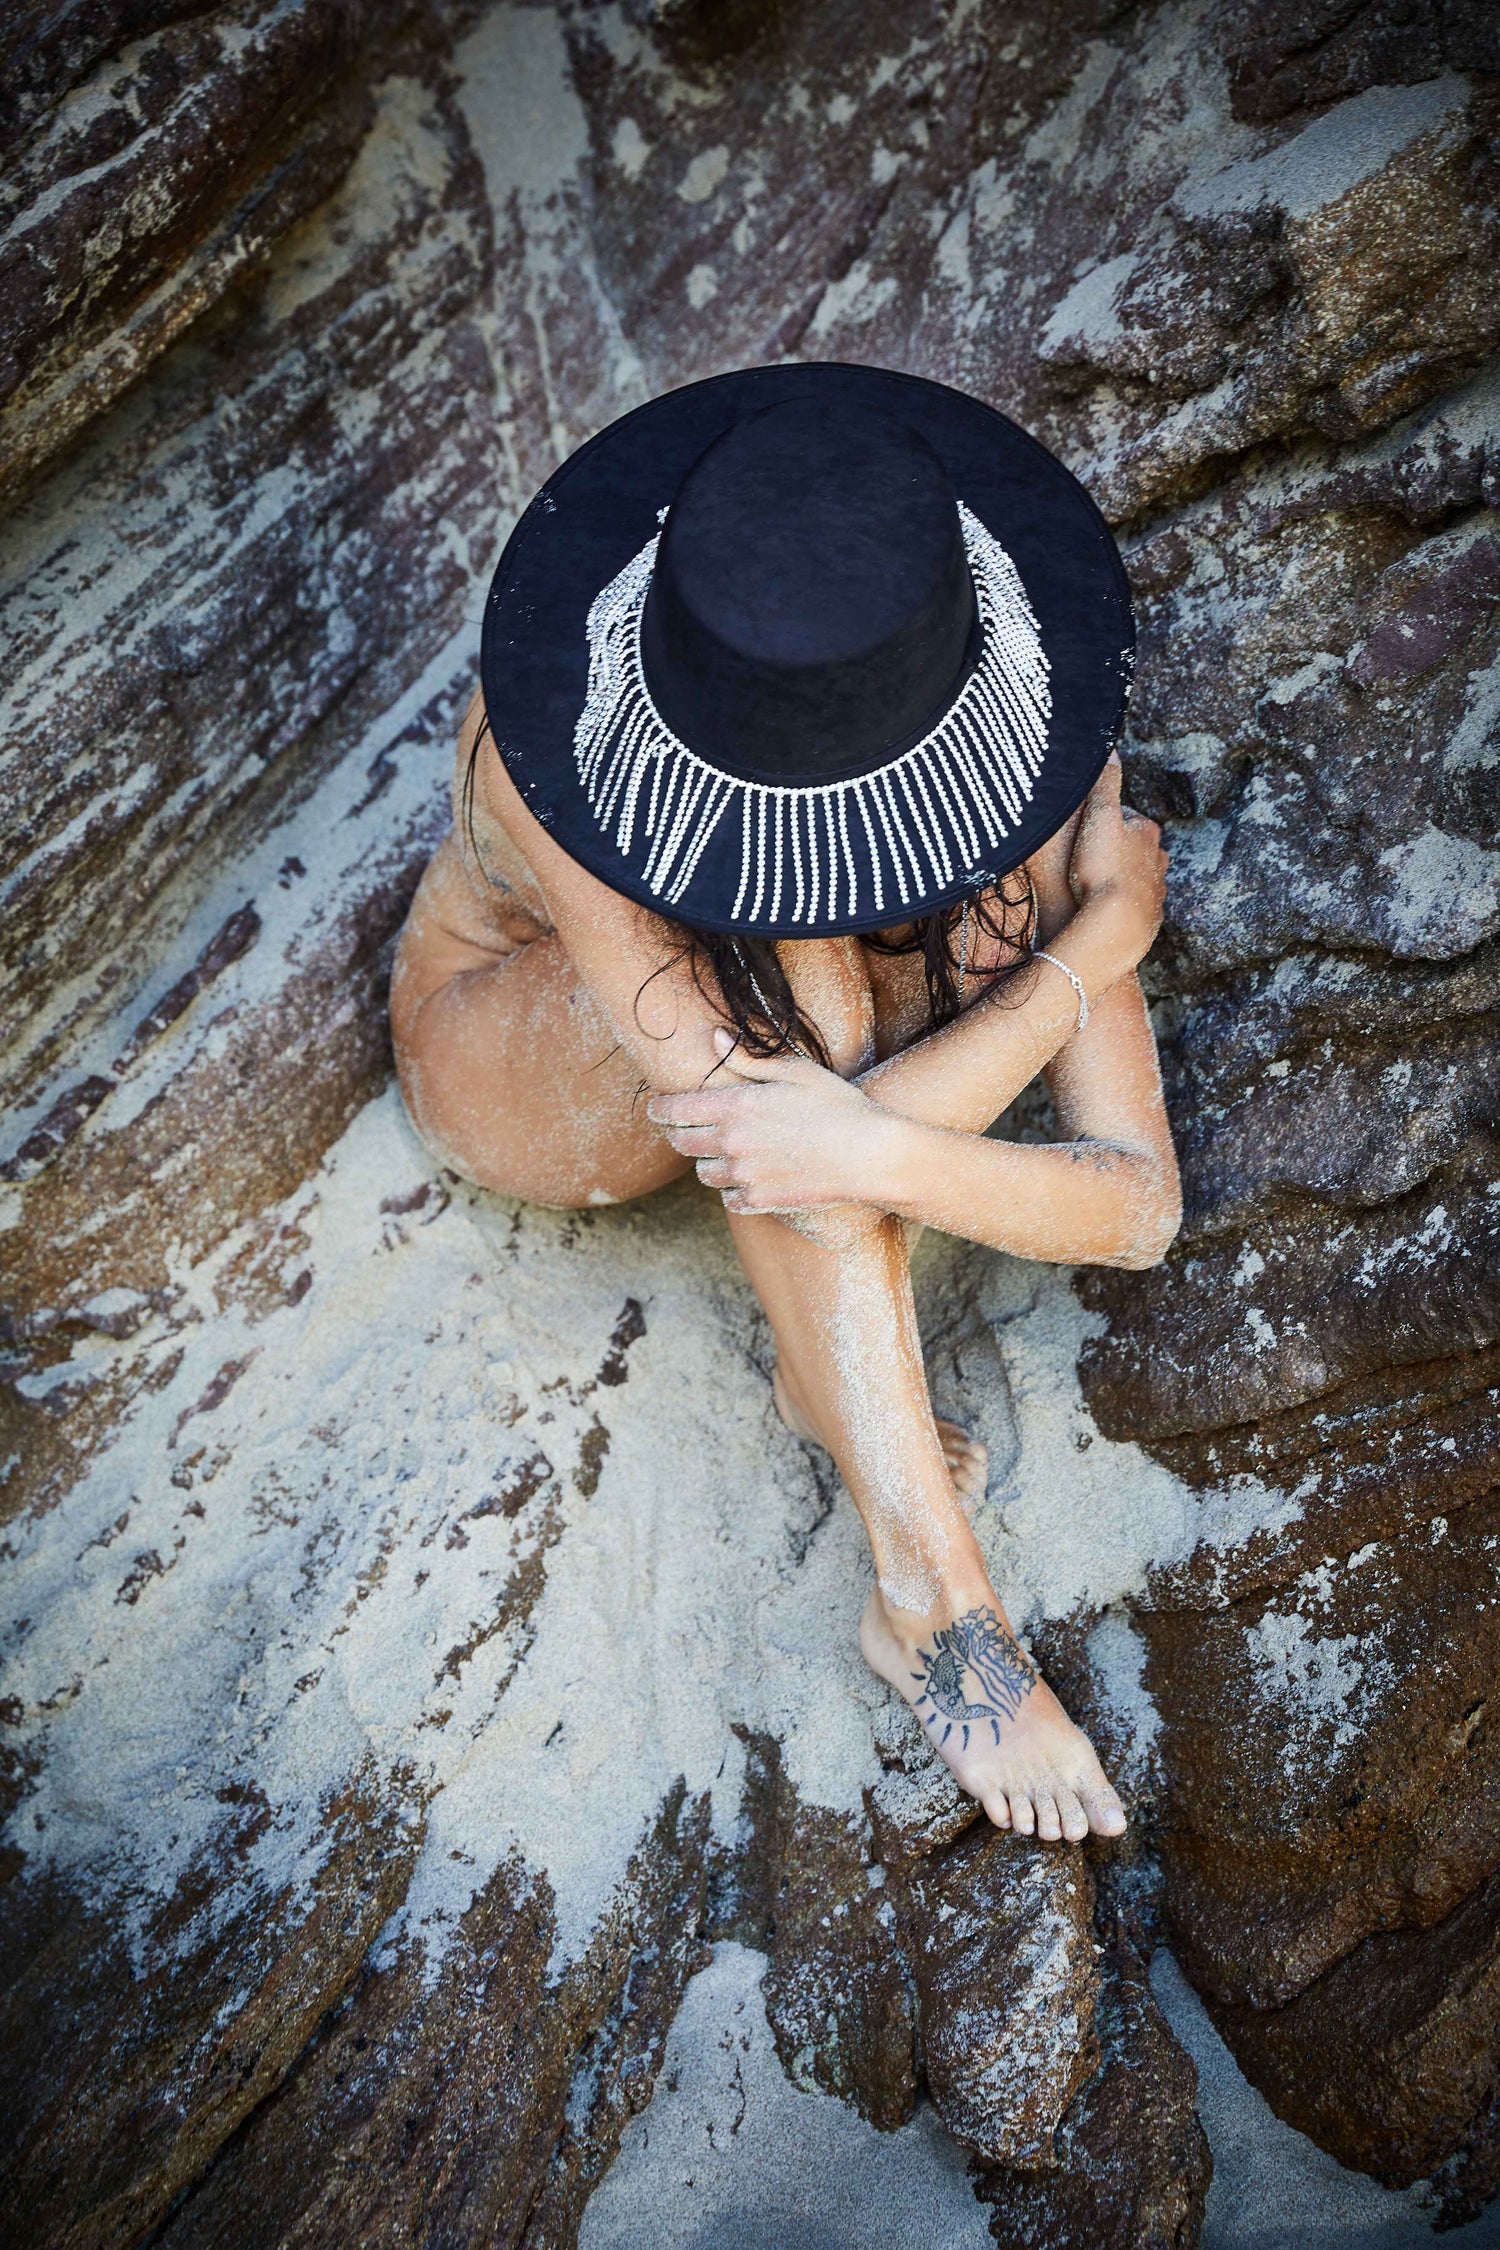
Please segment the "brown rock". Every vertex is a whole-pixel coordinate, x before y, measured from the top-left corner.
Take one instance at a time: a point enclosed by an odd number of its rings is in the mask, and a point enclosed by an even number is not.
[[[1329,1558],[1273,1597],[1249,1596],[1216,1611],[1143,1614],[1150,1685],[1162,1712],[1170,1794],[1162,1842],[1169,1927],[1196,1984],[1226,2003],[1280,2007],[1376,1930],[1430,1926],[1455,1911],[1500,1859],[1500,1773],[1491,1705],[1500,1657],[1500,1504],[1477,1500],[1428,1534]]]
[[[494,379],[472,318],[490,234],[473,157],[447,87],[401,72],[383,82],[360,160],[338,196],[287,242],[275,277],[200,323],[139,405],[123,404],[40,483],[8,524],[0,603],[15,685],[6,739],[12,817],[0,849],[0,877],[7,885],[0,1034],[6,1099],[41,1118],[55,1099],[69,1047],[127,1008],[120,1045],[161,992],[158,964],[197,904],[276,817],[286,815],[420,674],[457,625],[467,586],[469,541],[490,548],[496,501],[459,434],[488,408]]]
[[[324,2015],[354,1985],[368,1951],[405,1889],[421,1832],[397,1793],[368,1775],[353,1783],[325,1811],[322,1833],[309,1849],[311,1881],[274,1892],[254,1873],[253,1848],[273,1816],[264,1801],[249,1793],[166,1902],[151,1914],[140,1946],[54,1878],[13,1874],[4,1902],[4,2131],[7,2144],[0,2229],[40,2250],[85,2250],[140,2239],[293,2064]]]
[[[893,2130],[911,2115],[916,2096],[915,2009],[910,1977],[898,1940],[895,1913],[868,1827],[799,1801],[784,1772],[778,1742],[761,1736],[750,1740],[741,1852],[722,1880],[713,1933],[761,1947],[769,1957],[762,1990],[778,2053],[793,2083],[842,2097],[882,2130]]]
[[[1122,1930],[1116,1929],[1106,1946],[1103,1980],[1094,2021],[1100,2047],[1098,2066],[1064,2113],[1053,2137],[1051,2161],[1045,2168],[985,2171],[976,2180],[976,2193],[996,2207],[990,2228],[1001,2250],[1189,2250],[1198,2242],[1213,2163],[1195,2106],[1198,2073],[1155,2004],[1144,1963]]]
[[[1193,1239],[1242,1228],[1262,1217],[1296,1215],[1309,1199],[1353,1211],[1409,1193],[1467,1147],[1483,1150],[1491,1119],[1475,1097],[1490,1067],[1500,992],[1500,952],[1491,940],[1455,964],[1370,962],[1305,952],[1211,988],[1196,999],[1168,1043],[1165,1064],[1184,1184],[1186,1238]],[[1157,815],[1168,812],[1148,761],[1132,766],[1132,790]]]
[[[1436,984],[1385,962],[1459,962],[1497,929],[1493,848],[1499,807],[1468,675],[1488,668],[1500,643],[1493,603],[1485,596],[1495,525],[1493,378],[1486,378],[1377,441],[1341,457],[1297,453],[1274,479],[1261,470],[1237,478],[1127,551],[1141,610],[1141,656],[1125,762],[1142,810],[1184,822],[1171,875],[1169,928],[1153,969],[1162,988],[1193,993],[1221,1024],[1246,1010],[1232,1060],[1242,1071],[1250,1043],[1280,1015],[1284,1040],[1264,1064],[1296,1054],[1291,1018],[1299,1002],[1352,1028],[1407,976],[1424,1016],[1451,1013]],[[1388,630],[1412,659],[1407,670],[1366,680]],[[1188,1055],[1209,1058],[1212,1038],[1194,1044],[1195,1008],[1181,1027]],[[1437,505],[1455,511],[1446,528],[1425,520]],[[1220,999],[1212,983],[1232,975],[1244,981]],[[1409,1035],[1414,1024],[1385,1010],[1389,1028]],[[1342,955],[1338,961],[1296,957],[1303,947]]]
[[[1446,2226],[1463,2225],[1477,2217],[1500,2189],[1500,2087],[1467,2124],[1462,2145],[1435,2168],[1427,2180],[1427,2192],[1439,2216],[1434,2223]]]
[[[1100,385],[1099,405],[1082,420],[1110,512],[1124,517],[1181,497],[1250,445],[1311,430],[1346,440],[1382,427],[1478,366],[1500,337],[1495,224],[1485,179],[1494,130],[1492,105],[1456,77],[1399,88],[1375,87],[1308,125],[1294,139],[1182,184],[1142,242],[1086,272],[1056,304],[1041,338],[1040,357],[1067,394]]]
[[[340,0],[301,0],[289,9],[247,0],[148,32],[131,53],[128,72],[111,60],[69,93],[10,170],[0,208],[0,491],[12,486],[131,383],[185,328],[259,262],[296,221],[325,199],[353,158],[370,120],[360,80],[350,68],[360,36],[389,29],[400,15],[399,0],[373,10]]]
[[[1296,1495],[1285,1511],[1273,1506],[1269,1521],[1227,1547],[1205,1540],[1183,1561],[1151,1572],[1149,1597],[1153,1607],[1213,1608],[1259,1590],[1284,1586],[1334,1553],[1351,1553],[1371,1542],[1426,1535],[1438,1512],[1447,1518],[1500,1482],[1500,1347],[1455,1358],[1378,1371],[1280,1415],[1199,1437],[1159,1442],[1153,1449],[1187,1481],[1211,1495],[1243,1477],[1264,1480],[1272,1489]]]
[[[1390,2186],[1404,2186],[1437,2170],[1457,2145],[1473,2144],[1469,2157],[1448,2165],[1450,2219],[1468,2214],[1495,2187],[1493,2107],[1500,2051],[1500,1879],[1492,1877],[1445,1920],[1430,1928],[1371,1935],[1284,2008],[1266,2011],[1216,2006],[1212,2012],[1245,2071],[1285,2119],[1307,2132],[1347,2165],[1373,2174]]]
[[[961,1789],[949,1769],[936,1756],[908,1705],[893,1699],[880,1711],[875,1728],[876,1747],[884,1772],[866,1796],[876,1846],[883,1865],[895,1869],[906,1867],[955,1840],[981,1817],[981,1806]]]
[[[442,828],[442,804],[423,807],[403,833],[351,822],[346,852],[330,851],[298,896],[304,914],[281,936],[275,965],[245,944],[226,961],[225,930],[144,1015],[83,1115],[54,1109],[18,1153],[20,1223],[0,1235],[0,1299],[11,1378],[67,1360],[79,1336],[110,1328],[127,1335],[155,1315],[139,1355],[118,1360],[106,1376],[45,1385],[39,1395],[8,1387],[0,1400],[0,1423],[13,1434],[0,1514],[55,1500],[140,1389],[161,1377],[163,1323],[174,1319],[169,1264],[183,1250],[202,1257],[244,1216],[274,1204],[310,1174],[351,1117],[384,1084],[391,1065],[384,1004],[392,945],[423,862]],[[397,745],[412,752],[450,721],[459,698],[448,697]],[[288,1241],[267,1284],[282,1296],[305,1270]],[[213,1194],[182,1194],[183,1150]],[[157,1089],[138,1104],[134,1082],[151,1069]],[[255,975],[237,984],[235,964]]]
[[[903,1926],[917,1992],[922,2064],[932,2099],[945,2125],[964,2145],[994,2165],[1046,2164],[1058,2121],[1099,2060],[1094,2020],[1100,1977],[1093,1932],[1094,1882],[1080,1853],[1003,1833],[987,1825],[913,1867],[904,1884]]]
[[[1300,1222],[1260,1225],[1246,1237],[1186,1245],[1144,1278],[1092,1272],[1080,1283],[1085,1302],[1116,1315],[1108,1335],[1087,1349],[1081,1362],[1086,1397],[1107,1435],[1152,1440],[1195,1437],[1298,1407],[1374,1372],[1487,1350],[1500,1332],[1500,1218],[1478,1150],[1468,1162],[1408,1197],[1361,1217],[1311,1208]]]
[[[1342,99],[1372,86],[1409,83],[1434,77],[1445,70],[1500,71],[1500,43],[1492,13],[1480,0],[1354,0],[1274,0],[1225,8],[1223,28],[1234,114],[1258,122],[1277,120],[1293,111]]]
[[[167,2224],[160,2239],[174,2250],[236,2242],[251,2250],[345,2242],[384,2246],[436,2239],[546,2249],[574,2242],[583,2203],[613,2155],[623,2126],[648,2100],[685,1980],[700,1965],[707,1805],[677,1792],[636,1855],[616,1909],[586,1956],[554,1984],[547,1975],[553,1935],[546,1889],[512,1866],[500,1868],[464,1914],[434,1978],[425,1973],[422,1941],[408,1937],[332,2015],[286,2081]]]

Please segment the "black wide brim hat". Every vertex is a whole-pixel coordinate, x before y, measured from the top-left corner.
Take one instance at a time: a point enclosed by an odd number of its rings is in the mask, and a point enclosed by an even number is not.
[[[891,927],[984,890],[1031,855],[1079,807],[1107,760],[1122,724],[1135,647],[1128,588],[1112,533],[1080,482],[1038,442],[985,403],[933,381],[859,365],[814,364],[741,370],[665,394],[609,425],[558,468],[515,527],[494,577],[483,622],[481,682],[494,744],[529,810],[572,857],[615,890],[676,921],[724,932],[795,939]]]

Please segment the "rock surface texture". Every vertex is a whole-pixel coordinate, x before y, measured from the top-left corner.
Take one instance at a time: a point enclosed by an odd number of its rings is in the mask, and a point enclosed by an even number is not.
[[[1492,8],[1320,0],[967,9],[927,0],[652,0],[410,8],[395,0],[24,0],[0,31],[7,169],[0,265],[0,604],[7,644],[0,891],[0,1289],[4,1306],[3,2239],[42,2246],[565,2244],[657,2079],[684,1991],[716,1947],[763,1955],[765,2018],[786,2076],[895,2131],[926,2095],[966,2151],[999,2244],[1191,2250],[1209,2174],[1191,2064],[1154,2003],[1144,1964],[1162,1927],[1250,2079],[1323,2148],[1460,2221],[1500,2188],[1496,1073],[1500,979],[1500,47]],[[917,1278],[937,1398],[987,1437],[994,1479],[977,1524],[1022,1629],[1108,1757],[1136,1817],[1126,1846],[1074,1856],[989,1833],[859,1667],[852,1636],[867,1569],[849,1503],[770,1412],[768,1346],[711,1201],[685,1186],[637,1209],[569,1215],[505,1206],[444,1173],[414,1140],[392,1088],[382,1002],[394,932],[446,815],[453,724],[473,681],[484,584],[508,522],[561,453],[658,388],[778,356],[874,360],[968,386],[1039,430],[1085,477],[1121,533],[1142,627],[1126,786],[1173,847],[1168,921],[1148,970],[1188,1199],[1183,1238],[1155,1272],[1066,1277],[929,1240]]]

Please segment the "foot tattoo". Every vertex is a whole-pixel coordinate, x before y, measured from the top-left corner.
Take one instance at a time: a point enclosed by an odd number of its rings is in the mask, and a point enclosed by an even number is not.
[[[977,1722],[989,1722],[995,1744],[1000,1743],[1000,1720],[1014,1718],[1039,1677],[1036,1667],[1002,1625],[993,1607],[974,1608],[936,1632],[932,1651],[919,1647],[916,1654],[924,1669],[911,1675],[922,1687],[914,1702],[926,1725],[933,1727],[944,1721],[940,1741],[946,1742],[956,1725],[961,1726],[963,1746],[968,1747],[971,1727]],[[975,1683],[973,1695],[964,1693],[967,1681]]]

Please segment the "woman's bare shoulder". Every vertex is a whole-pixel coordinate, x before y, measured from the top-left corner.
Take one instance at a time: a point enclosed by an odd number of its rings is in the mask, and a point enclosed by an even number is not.
[[[456,845],[471,883],[486,896],[495,911],[508,921],[520,915],[543,931],[552,928],[545,895],[536,870],[526,830],[542,833],[510,783],[486,725],[482,692],[477,688],[458,731],[452,782],[452,810]]]
[[[475,763],[474,801],[481,847],[489,836],[506,860],[506,872],[524,870],[529,893],[556,926],[561,918],[572,925],[581,918],[598,930],[610,930],[618,941],[658,953],[664,925],[591,873],[566,851],[527,807],[486,732]],[[461,734],[460,753],[467,765]]]

